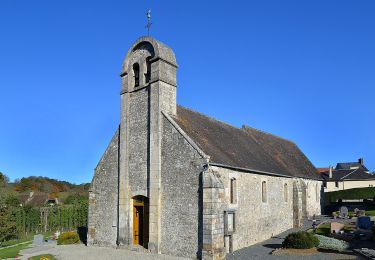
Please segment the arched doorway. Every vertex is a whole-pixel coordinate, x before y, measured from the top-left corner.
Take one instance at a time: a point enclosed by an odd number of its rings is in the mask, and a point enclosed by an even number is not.
[[[133,244],[136,245],[140,245],[146,248],[147,248],[148,243],[149,239],[149,202],[148,198],[140,195],[138,196],[133,197]]]

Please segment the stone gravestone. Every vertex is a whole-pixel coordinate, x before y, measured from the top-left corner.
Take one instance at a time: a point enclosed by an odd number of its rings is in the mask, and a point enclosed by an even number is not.
[[[344,224],[336,222],[332,222],[331,224],[330,233],[332,234],[336,234],[340,232],[344,227]]]
[[[340,207],[340,218],[348,218],[348,208],[344,206]]]
[[[44,236],[40,234],[38,235],[34,235],[33,244],[35,245],[39,245],[43,244],[44,240]]]
[[[357,223],[357,228],[360,229],[370,230],[372,227],[372,225],[371,220],[369,216],[360,216],[359,218],[358,216]]]

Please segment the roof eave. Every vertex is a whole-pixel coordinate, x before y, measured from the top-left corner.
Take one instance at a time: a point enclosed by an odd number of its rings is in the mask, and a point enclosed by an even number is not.
[[[254,169],[244,168],[228,165],[218,163],[210,162],[209,165],[220,167],[224,168],[237,170],[239,171],[255,173],[257,174],[264,175],[279,177],[290,178],[299,178],[315,180],[319,181],[323,181],[323,179],[316,179],[304,177],[296,176],[292,176],[275,173],[257,170]]]

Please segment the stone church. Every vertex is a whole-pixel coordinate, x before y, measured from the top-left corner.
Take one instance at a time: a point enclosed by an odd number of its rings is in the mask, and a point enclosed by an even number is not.
[[[299,226],[304,218],[320,213],[322,180],[312,163],[292,141],[246,126],[239,128],[176,104],[177,79],[176,74],[178,67],[173,49],[151,37],[141,37],[130,48],[123,63],[121,75],[121,110],[120,124],[96,168],[89,195],[88,246],[121,247],[169,255],[203,259],[223,259],[227,253],[259,242],[290,228]]]

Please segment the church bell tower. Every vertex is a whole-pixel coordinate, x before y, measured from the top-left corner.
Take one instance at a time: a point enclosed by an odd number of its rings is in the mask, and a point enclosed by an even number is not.
[[[176,77],[177,65],[175,55],[171,48],[151,37],[141,37],[130,48],[123,63],[121,75],[122,82],[121,91],[121,117],[120,130],[119,169],[118,244],[126,246],[136,246],[137,243],[155,252],[160,252],[159,246],[160,242],[160,228],[161,166],[162,112],[174,116],[176,112]],[[135,219],[140,217],[135,213],[142,210],[142,219]],[[135,236],[143,236],[138,238]]]

